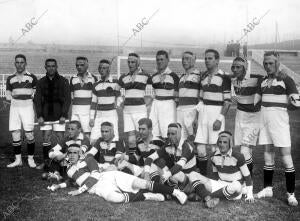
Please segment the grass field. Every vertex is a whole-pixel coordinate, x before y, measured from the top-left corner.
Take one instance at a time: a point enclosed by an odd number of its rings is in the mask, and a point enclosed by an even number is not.
[[[49,192],[46,187],[50,184],[46,181],[41,180],[41,172],[35,169],[31,169],[26,165],[20,168],[8,169],[5,167],[13,158],[13,153],[10,144],[11,140],[10,135],[7,130],[8,126],[8,112],[4,109],[0,109],[0,159],[0,220],[108,220],[199,220],[300,220],[300,206],[292,208],[287,205],[285,195],[285,188],[284,169],[278,157],[276,159],[276,169],[274,175],[274,197],[271,199],[266,199],[256,200],[254,204],[249,204],[242,201],[234,202],[222,201],[215,209],[206,209],[201,202],[189,202],[183,206],[174,201],[169,201],[160,203],[154,202],[139,202],[127,204],[114,204],[108,203],[96,196],[87,194],[83,194],[79,196],[73,197],[67,195],[68,190],[60,190],[54,193]],[[300,201],[300,152],[299,148],[300,144],[300,110],[290,113],[291,130],[292,134],[293,157],[297,173],[296,180],[296,195]],[[255,168],[254,169],[254,192],[258,191],[262,188],[263,182],[262,178],[263,156],[263,151],[261,147],[257,147],[254,151]],[[235,111],[231,108],[227,120],[227,129],[233,130],[234,117]],[[37,132],[37,161],[41,161],[41,142],[40,133]],[[26,153],[26,147],[22,150]]]

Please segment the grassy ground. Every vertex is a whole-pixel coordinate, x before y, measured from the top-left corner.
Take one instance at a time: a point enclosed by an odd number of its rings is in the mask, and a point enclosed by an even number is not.
[[[132,220],[300,220],[300,206],[292,208],[286,205],[285,189],[284,169],[277,156],[275,175],[274,173],[274,197],[271,199],[256,200],[254,204],[248,204],[243,201],[233,202],[223,201],[215,208],[211,210],[206,208],[199,202],[189,202],[183,206],[174,201],[169,201],[160,203],[154,202],[141,202],[117,205],[108,203],[96,196],[87,194],[83,194],[80,196],[72,197],[67,195],[68,190],[60,190],[54,193],[49,192],[46,188],[50,184],[40,178],[41,172],[33,169],[29,169],[27,165],[20,168],[7,169],[6,166],[13,158],[12,149],[10,146],[11,138],[7,131],[8,125],[8,114],[7,110],[0,110],[0,193],[0,220],[4,219],[9,220],[119,220],[123,219]],[[291,129],[292,134],[293,156],[296,170],[300,172],[300,151],[298,148],[300,145],[300,110],[290,113]],[[262,178],[263,156],[263,151],[261,147],[257,147],[254,151],[255,168],[254,169],[254,192],[258,191],[262,188],[263,182]],[[234,111],[231,109],[227,121],[227,128],[232,130],[234,121]],[[300,201],[300,173],[296,177],[296,194]],[[37,160],[41,160],[40,135],[37,135]],[[22,149],[26,152],[26,148]]]

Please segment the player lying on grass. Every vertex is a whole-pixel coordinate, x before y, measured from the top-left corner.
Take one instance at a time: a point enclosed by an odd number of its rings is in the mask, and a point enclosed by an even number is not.
[[[156,182],[144,180],[120,171],[116,171],[100,172],[100,170],[97,162],[91,155],[87,155],[85,159],[80,147],[76,144],[71,144],[68,149],[68,156],[69,164],[67,170],[68,177],[76,182],[79,187],[77,190],[70,191],[68,194],[75,196],[87,192],[91,194],[95,194],[110,202],[119,203],[124,203],[136,201],[150,200],[163,201],[165,197],[161,194],[171,194],[176,197],[181,204],[185,204],[187,200],[187,196],[179,190]],[[69,182],[63,182],[65,183],[55,184],[49,188],[53,191],[58,189],[67,187]],[[153,194],[155,193],[162,193],[160,194]]]
[[[89,140],[81,131],[81,125],[79,121],[70,121],[68,125],[67,126],[67,136],[62,141],[52,148],[49,152],[49,157],[51,160],[48,166],[49,166],[49,173],[43,173],[42,176],[43,179],[51,178],[55,178],[58,180],[62,179],[61,175],[64,175],[66,164],[65,158],[67,154],[67,150],[70,145],[73,144],[78,144],[82,150],[84,152],[85,152],[90,149],[90,145]]]
[[[108,167],[115,167],[115,169],[117,169],[114,165],[115,161],[116,161],[124,154],[125,150],[124,145],[119,141],[115,141],[114,137],[114,127],[112,123],[108,122],[103,122],[101,125],[101,135],[102,135],[95,143],[92,147],[85,155],[90,154],[94,156],[95,156],[95,158],[102,166],[103,167],[107,168]]]
[[[145,159],[145,163],[144,172],[146,177],[152,164],[155,160],[162,159],[164,160],[166,166],[162,170],[162,174],[161,174],[163,182],[171,186],[177,186],[181,189],[184,189],[188,183],[188,179],[186,174],[190,173],[196,169],[196,158],[194,152],[194,146],[190,141],[182,139],[182,135],[181,131],[182,129],[180,124],[176,123],[171,123],[168,127],[168,134],[167,132],[169,142],[162,149],[158,150]]]
[[[121,169],[127,168],[131,171],[133,175],[145,178],[147,180],[151,180],[159,182],[160,180],[160,175],[158,171],[159,169],[156,164],[160,164],[157,161],[151,165],[149,173],[145,174],[143,173],[144,169],[143,167],[146,158],[162,147],[165,143],[161,140],[153,140],[152,127],[152,123],[151,119],[147,118],[143,118],[138,121],[139,127],[139,138],[137,142],[137,152],[133,155],[124,155],[118,163],[118,168]],[[131,156],[133,156],[137,159],[134,160],[130,159]],[[136,161],[136,164],[130,163],[130,162]]]
[[[196,172],[192,172],[188,175],[189,179],[192,183],[195,190],[198,195],[203,198],[207,207],[212,207],[216,206],[219,201],[219,198],[225,198],[229,200],[236,200],[241,199],[244,189],[246,189],[246,202],[254,202],[253,193],[253,184],[250,173],[246,164],[244,157],[241,153],[237,152],[232,149],[233,145],[233,141],[231,133],[226,131],[222,131],[219,135],[217,142],[217,148],[211,159],[214,176],[218,179],[210,179]],[[242,187],[246,184],[246,188]]]

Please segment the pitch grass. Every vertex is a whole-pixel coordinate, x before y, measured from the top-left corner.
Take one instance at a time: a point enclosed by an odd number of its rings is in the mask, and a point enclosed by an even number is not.
[[[54,193],[49,192],[46,187],[51,184],[40,179],[41,172],[35,169],[31,169],[26,165],[20,168],[8,169],[5,167],[13,158],[12,149],[9,144],[10,140],[10,136],[7,131],[8,125],[8,113],[0,113],[0,123],[1,127],[0,138],[1,145],[0,152],[0,220],[104,220],[215,220],[300,220],[300,206],[292,207],[287,206],[285,192],[285,188],[284,169],[278,157],[276,157],[276,169],[274,175],[274,197],[270,199],[264,199],[256,200],[254,204],[249,204],[243,201],[232,202],[226,201],[221,201],[219,205],[213,209],[206,209],[201,202],[189,202],[183,206],[179,205],[176,201],[156,202],[138,202],[127,204],[111,204],[94,195],[84,194],[74,197],[66,195],[69,190],[64,189]],[[300,202],[300,152],[299,148],[300,144],[300,110],[290,113],[291,128],[293,148],[292,152],[296,170],[298,173],[296,177],[296,195]],[[257,147],[254,151],[255,168],[254,169],[254,192],[258,191],[262,188],[263,182],[262,174],[263,162],[263,151],[261,147]],[[234,110],[230,110],[227,122],[227,129],[233,129]],[[38,160],[41,160],[41,148],[37,148]],[[40,134],[37,138],[37,144],[41,145]],[[26,153],[26,147],[22,150]],[[26,158],[23,158],[23,162],[26,162]]]

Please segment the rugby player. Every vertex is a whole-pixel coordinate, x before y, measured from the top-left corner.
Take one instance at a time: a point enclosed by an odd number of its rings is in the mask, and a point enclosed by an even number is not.
[[[163,138],[167,138],[168,124],[176,122],[176,103],[178,100],[178,92],[179,78],[168,66],[169,60],[169,56],[167,52],[163,50],[161,50],[156,53],[157,72],[151,77],[151,81],[155,96],[152,104],[149,118],[152,120],[153,126],[153,131],[154,139]]]
[[[118,115],[116,109],[116,102],[118,97],[120,97],[120,88],[118,85],[118,80],[112,78],[110,74],[110,61],[106,60],[107,59],[102,59],[99,63],[98,70],[100,74],[101,78],[98,82],[94,84],[92,92],[92,100],[90,114],[90,120],[89,124],[92,129],[91,134],[91,144],[93,145],[101,135],[100,130],[100,125],[105,121],[110,122],[114,127],[114,140],[117,141],[119,140],[118,123]]]
[[[120,171],[114,171],[100,172],[97,162],[93,157],[89,155],[83,159],[83,155],[80,148],[76,145],[71,145],[68,149],[68,156],[70,163],[67,169],[68,177],[74,180],[79,187],[77,190],[70,191],[68,194],[75,196],[87,192],[91,194],[95,194],[110,202],[117,203],[126,203],[136,201],[151,200],[164,201],[164,196],[161,194],[148,193],[150,192],[167,194],[171,194],[176,197],[181,204],[185,204],[187,200],[187,196],[179,190],[156,182],[143,180],[132,175],[127,174]],[[60,188],[64,188],[68,186],[68,182],[58,184],[54,184],[50,189],[54,191]]]
[[[124,132],[128,135],[128,139],[129,153],[134,154],[136,150],[136,134],[138,130],[138,121],[142,118],[147,118],[147,110],[144,99],[146,86],[149,82],[150,76],[141,69],[140,64],[140,58],[138,54],[134,53],[129,53],[127,62],[128,62],[129,73],[122,75],[119,79],[119,86],[125,90],[125,95],[123,112],[124,128]],[[117,106],[120,106],[123,102],[121,97],[118,98]]]
[[[218,68],[220,55],[217,50],[211,49],[207,49],[205,52],[205,63],[207,70],[202,76],[201,80],[200,101],[197,107],[199,113],[198,118],[198,127],[195,142],[197,145],[197,152],[198,154],[197,165],[200,171],[200,173],[205,175],[207,171],[207,149],[210,145],[213,150],[216,144],[219,132],[224,130],[225,126],[225,116],[227,113],[230,106],[231,100],[231,81],[227,73]]]
[[[48,153],[51,148],[51,144],[52,130],[56,136],[58,142],[60,142],[63,138],[66,125],[65,126],[65,121],[68,117],[68,113],[71,101],[70,90],[68,80],[62,76],[57,72],[57,62],[54,58],[50,58],[45,61],[46,76],[42,77],[38,82],[36,92],[34,97],[34,101],[36,113],[43,139],[42,143],[43,149],[43,155],[44,161],[49,160]],[[55,123],[51,125],[44,125],[45,120],[47,122],[52,122],[59,121],[59,123]],[[39,169],[45,168],[45,162],[36,167]]]
[[[255,147],[258,139],[259,130],[260,114],[260,104],[254,106],[254,99],[257,88],[259,77],[251,75],[246,76],[247,70],[247,62],[244,58],[240,57],[236,57],[233,61],[231,68],[233,75],[232,83],[233,85],[235,96],[231,98],[237,102],[237,108],[235,121],[234,140],[234,144],[241,147],[241,152],[244,156],[249,170],[252,177],[253,164],[252,153],[253,147]]]
[[[8,168],[10,168],[18,166],[22,166],[21,149],[21,131],[22,127],[23,127],[27,141],[28,163],[29,167],[33,168],[37,167],[33,157],[35,149],[35,142],[33,130],[34,130],[34,112],[33,95],[35,91],[37,82],[36,76],[30,73],[26,69],[27,64],[26,57],[22,54],[17,54],[15,57],[15,63],[16,72],[12,75],[7,78],[6,87],[6,99],[11,103],[10,107],[9,118],[9,130],[12,135],[12,145],[14,149],[15,161],[7,165]]]
[[[193,123],[197,120],[197,113],[196,106],[199,102],[200,82],[200,72],[195,68],[195,64],[196,58],[195,54],[189,51],[183,52],[182,60],[182,64],[185,72],[181,76],[179,82],[179,101],[177,109],[177,122],[181,124],[182,128],[182,139],[186,139],[190,137],[194,138],[196,131],[194,131],[194,127]]]
[[[76,120],[81,123],[83,132],[86,136],[90,136],[91,129],[89,125],[90,115],[90,110],[92,97],[92,93],[93,83],[97,82],[97,78],[88,71],[88,59],[85,57],[76,57],[76,68],[78,72],[77,74],[71,77],[70,82],[70,87],[72,99],[72,111],[71,120]]]
[[[291,100],[296,97],[299,99],[298,92],[294,81],[289,76],[279,69],[280,65],[279,56],[278,52],[266,52],[264,55],[264,59],[263,63],[265,71],[267,72],[267,76],[259,82],[259,85],[256,98],[255,103],[261,100],[262,104],[261,113],[262,117],[259,138],[259,144],[264,146],[265,150],[264,155],[265,164],[264,169],[264,189],[257,193],[257,198],[269,197],[273,197],[272,181],[275,165],[275,147],[279,149],[283,163],[285,168],[285,172],[287,195],[288,204],[291,206],[297,206],[298,202],[294,194],[295,188],[295,171],[291,154],[291,140],[289,118],[287,111],[287,107]]]
[[[224,198],[230,200],[237,200],[242,198],[242,193],[247,195],[245,200],[249,202],[254,202],[253,191],[253,184],[250,173],[247,166],[244,158],[242,154],[233,150],[233,141],[231,133],[226,131],[222,131],[219,135],[217,142],[217,147],[211,158],[213,173],[214,171],[214,179],[210,179],[196,172],[191,172],[188,176],[191,183],[192,181],[195,192],[201,196],[204,200],[206,206],[210,208],[215,206],[219,203],[219,198]]]

